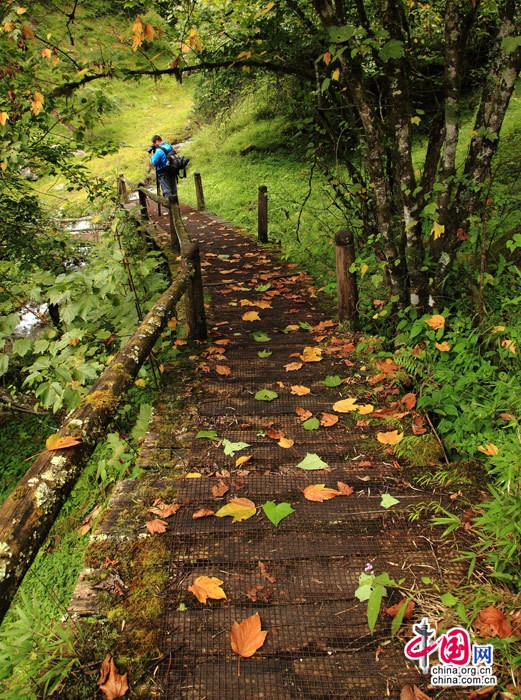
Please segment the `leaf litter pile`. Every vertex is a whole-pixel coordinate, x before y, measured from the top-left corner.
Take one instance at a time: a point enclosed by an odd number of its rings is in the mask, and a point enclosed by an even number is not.
[[[373,635],[367,627],[367,604],[354,596],[365,567],[411,584],[422,576],[435,577],[444,569],[442,543],[429,536],[423,524],[409,523],[405,509],[433,497],[404,481],[395,446],[406,436],[426,433],[423,416],[415,410],[416,398],[408,389],[405,375],[393,362],[355,354],[355,344],[340,335],[334,321],[319,309],[318,294],[305,275],[233,229],[188,208],[184,211],[189,234],[200,243],[205,284],[210,296],[210,342],[198,359],[197,370],[201,379],[198,414],[194,418],[194,435],[174,504],[155,504],[147,528],[151,537],[170,537],[172,551],[164,621],[158,641],[166,660],[160,670],[164,698],[199,700],[262,698],[277,700],[324,698],[399,698],[402,689],[421,687],[429,695],[417,667],[403,657],[403,640],[411,637],[410,620],[404,618],[402,641],[390,638],[389,615],[380,614]],[[388,605],[399,604],[403,597],[398,590]],[[450,568],[445,576],[461,576]]]

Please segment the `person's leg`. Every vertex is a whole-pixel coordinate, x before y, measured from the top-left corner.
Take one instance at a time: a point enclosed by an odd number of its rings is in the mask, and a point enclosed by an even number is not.
[[[159,177],[159,183],[164,197],[167,198],[174,193],[172,189],[170,177],[166,174],[160,174]]]

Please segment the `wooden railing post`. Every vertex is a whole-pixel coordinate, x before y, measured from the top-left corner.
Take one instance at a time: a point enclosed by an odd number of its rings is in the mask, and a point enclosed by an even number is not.
[[[193,243],[186,255],[186,260],[191,269],[191,280],[185,295],[186,313],[189,329],[189,334],[192,339],[199,340],[206,340],[207,336],[206,316],[204,304],[204,295],[201,270],[199,244]]]
[[[145,222],[149,221],[149,217],[147,203],[147,198],[145,193],[140,189],[138,189],[138,194],[141,210],[141,214],[142,218]],[[144,188],[145,186],[143,182],[138,183],[138,188]]]
[[[127,192],[125,180],[123,174],[120,174],[118,178],[117,188],[118,192],[118,197],[122,202],[126,202],[127,200]]]
[[[267,186],[260,186],[258,190],[258,241],[262,243],[268,243],[268,207]]]
[[[206,209],[203,190],[201,176],[197,171],[194,175],[194,179],[196,192],[197,202],[197,208],[199,211],[203,211]]]
[[[178,203],[178,199],[177,195],[170,195],[168,199],[169,199],[169,204],[168,208],[170,228],[171,238],[171,250],[175,252],[180,252],[181,248],[179,239],[175,223],[174,212],[174,208]]]
[[[336,267],[338,298],[338,307],[339,321],[347,323],[352,331],[357,330],[358,326],[358,293],[356,273],[352,272],[350,269],[355,261],[355,249],[353,232],[349,230],[340,230],[335,234],[336,254]]]

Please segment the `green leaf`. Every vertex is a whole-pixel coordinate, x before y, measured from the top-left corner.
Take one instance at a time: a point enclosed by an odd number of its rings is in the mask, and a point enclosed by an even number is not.
[[[404,57],[405,54],[403,42],[395,39],[392,39],[387,42],[384,45],[380,50],[379,54],[382,61],[386,62],[390,59],[396,59]]]
[[[216,431],[214,430],[202,430],[197,433],[195,437],[196,439],[201,438],[206,438],[212,440],[218,440],[218,435]]]
[[[0,354],[0,376],[4,375],[7,371],[9,364],[9,356],[6,354]]]
[[[397,613],[393,619],[391,625],[391,636],[395,636],[398,632],[401,626],[408,605],[411,599],[407,597],[404,602],[398,609]]]
[[[374,574],[369,574],[362,572],[359,577],[359,585],[355,591],[355,596],[362,602],[368,600],[371,594],[372,590],[372,586],[375,578]]]
[[[375,585],[371,592],[368,602],[367,613],[369,630],[373,633],[380,610],[383,597],[388,594],[384,586],[380,585]]]
[[[318,419],[314,417],[311,418],[302,423],[302,427],[306,430],[310,431],[311,430],[315,430],[320,428],[320,423]]]
[[[353,25],[345,25],[341,26],[333,26],[328,29],[328,31],[331,41],[338,43],[346,42],[350,40],[355,35],[356,31],[356,27]]]
[[[341,377],[337,375],[329,375],[323,380],[323,384],[328,387],[332,388],[341,385],[342,381]]]
[[[238,442],[234,443],[225,438],[223,440],[224,454],[229,456],[233,456],[237,452],[245,448],[251,446],[247,443],[243,442]]]
[[[264,389],[256,392],[254,399],[261,401],[271,401],[278,398],[278,393],[274,391],[268,389]]]
[[[502,41],[501,47],[506,54],[510,54],[516,51],[519,46],[521,46],[521,36],[506,36]]]
[[[399,503],[399,500],[391,496],[390,494],[386,493],[387,494],[383,494],[381,499],[380,506],[387,509]]]
[[[258,356],[261,358],[266,358],[271,356],[272,355],[272,351],[266,350],[260,350],[262,351],[258,351]]]
[[[299,325],[303,330],[312,331],[313,329],[313,327],[307,322],[298,321]]]
[[[448,607],[453,607],[459,602],[457,598],[451,593],[447,592],[440,597],[442,604]]]
[[[269,342],[271,339],[271,337],[265,333],[260,331],[252,333],[252,336],[255,342]]]
[[[23,357],[31,350],[32,346],[32,340],[28,338],[19,338],[14,342],[13,347],[13,351],[14,353]]]
[[[305,470],[319,470],[326,469],[330,466],[322,460],[317,454],[311,453],[307,453],[306,456],[296,467]]]
[[[295,511],[289,503],[283,502],[276,504],[272,501],[268,501],[261,506],[267,518],[277,527],[280,521]]]
[[[268,291],[271,287],[271,283],[265,283],[267,284],[259,285],[256,288],[255,286],[255,291],[262,292]]]

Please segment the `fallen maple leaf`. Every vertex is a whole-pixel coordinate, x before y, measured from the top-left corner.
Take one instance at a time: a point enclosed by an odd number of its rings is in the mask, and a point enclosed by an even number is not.
[[[228,366],[222,365],[216,365],[215,368],[216,373],[222,376],[226,376],[231,374],[231,370]]]
[[[308,410],[301,407],[297,407],[296,409],[296,413],[299,418],[300,421],[303,422],[312,417],[313,414]]]
[[[228,492],[230,487],[221,479],[219,479],[218,484],[213,486],[211,490],[212,495],[216,498],[221,497]]]
[[[192,514],[192,519],[198,519],[215,515],[215,511],[205,508],[201,508]]]
[[[349,486],[350,485],[343,483],[345,482],[338,481],[337,484],[337,488],[340,495],[349,496],[354,492],[354,491],[353,487]]]
[[[251,460],[252,456],[253,455],[245,455],[238,457],[235,463],[236,467],[240,466],[245,463],[246,463]]]
[[[267,436],[275,440],[279,440],[284,437],[284,433],[283,433],[278,430],[271,428],[266,433]]]
[[[414,408],[416,404],[416,395],[413,393],[407,393],[402,397],[401,402],[405,407],[406,409],[410,410]]]
[[[425,322],[432,330],[437,330],[445,326],[445,318],[441,315],[436,314],[425,320]]]
[[[345,413],[359,410],[360,406],[356,405],[358,399],[350,397],[351,398],[344,399],[336,402],[333,406],[333,410],[340,413]]]
[[[146,527],[150,534],[163,533],[167,530],[168,524],[164,521],[160,519],[155,519],[147,522]]]
[[[435,342],[435,347],[441,352],[448,352],[451,350],[451,346],[445,341],[441,343]]]
[[[301,355],[298,355],[302,361],[307,363],[312,362],[317,362],[322,360],[322,349],[318,347],[305,347]]]
[[[357,407],[357,411],[362,415],[367,415],[373,412],[374,410],[374,406],[370,404],[365,404]]]
[[[406,603],[407,599],[403,597],[403,599],[394,605],[390,607],[385,610],[386,614],[393,618],[397,615],[401,607]],[[415,602],[410,599],[403,615],[403,619],[409,619],[412,617],[415,606]]]
[[[174,514],[181,508],[181,504],[173,504],[165,505],[159,498],[159,501],[155,502],[153,507],[149,508],[149,512],[157,515],[161,518],[167,518]]]
[[[285,365],[284,366],[284,367],[287,372],[292,371],[296,371],[300,369],[304,365],[300,362],[293,362]]]
[[[492,637],[507,638],[512,636],[512,629],[505,614],[501,611],[493,606],[490,606],[480,611],[473,624],[477,629],[481,637],[487,638]]]
[[[311,391],[311,389],[307,387],[300,385],[295,385],[291,386],[291,393],[295,395],[302,396],[309,394]]]
[[[46,443],[46,449],[50,451],[72,447],[82,442],[82,438],[71,436],[58,436],[57,434],[53,434],[47,438]]]
[[[400,433],[399,434],[397,430],[386,432],[377,432],[377,440],[382,444],[394,445],[399,443],[403,439],[404,433]]]
[[[264,578],[266,578],[270,583],[274,583],[276,582],[276,578],[268,573],[266,566],[262,561],[258,561],[258,567],[260,571]]]
[[[224,591],[221,587],[223,581],[215,577],[199,576],[201,577],[196,578],[193,584],[188,587],[188,591],[193,593],[200,603],[206,604],[208,598],[217,600],[222,599],[226,599],[227,597]]]
[[[282,448],[286,449],[291,448],[294,444],[294,440],[284,437],[282,437],[278,442],[277,444]]]
[[[332,414],[326,413],[322,413],[322,415],[320,419],[320,425],[323,427],[330,427],[334,425],[339,422],[339,417]]]
[[[218,510],[215,515],[218,517],[233,516],[233,522],[238,522],[251,518],[256,512],[256,506],[251,500],[244,498],[234,498],[229,501],[228,504]]]
[[[102,664],[100,671],[100,677],[97,682],[99,688],[108,700],[114,700],[123,697],[128,692],[129,688],[127,680],[127,673],[121,675],[118,671],[113,659],[110,654],[107,654]]]
[[[326,488],[325,484],[316,484],[307,486],[304,490],[304,497],[308,500],[316,502],[322,502],[333,498],[337,496],[341,495],[340,491],[330,488]]]
[[[261,320],[259,315],[258,312],[254,311],[250,311],[243,314],[242,319],[246,321],[254,321]]]
[[[259,614],[257,613],[239,623],[234,621],[231,632],[231,649],[241,657],[246,658],[251,657],[264,643],[267,635],[267,631],[261,631],[261,622]]]

